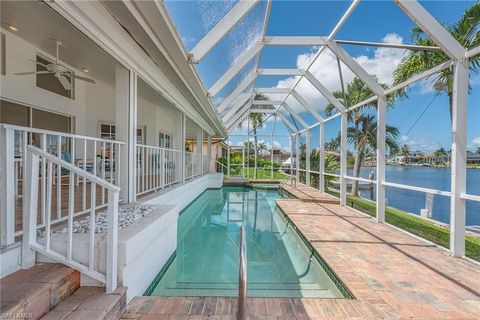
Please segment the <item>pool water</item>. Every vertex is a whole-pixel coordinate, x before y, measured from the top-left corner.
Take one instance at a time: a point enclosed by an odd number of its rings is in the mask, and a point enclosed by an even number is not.
[[[238,295],[239,245],[239,227],[245,226],[247,245],[247,296],[252,297],[298,297],[341,298],[345,296],[328,275],[319,262],[276,206],[275,199],[282,197],[276,190],[263,190],[244,187],[224,187],[220,189],[210,189],[206,191],[182,211],[178,219],[177,249],[176,254],[167,269],[163,273],[157,285],[149,293],[158,296],[217,296],[234,297]]]

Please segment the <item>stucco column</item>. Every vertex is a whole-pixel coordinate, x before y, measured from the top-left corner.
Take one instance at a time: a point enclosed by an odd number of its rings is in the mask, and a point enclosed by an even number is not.
[[[136,134],[137,112],[137,77],[136,73],[118,65],[115,70],[115,115],[116,139],[125,142],[117,156],[117,163],[120,163],[120,171],[119,169],[120,178],[119,185],[121,189],[120,194],[120,199],[129,203],[136,201]]]

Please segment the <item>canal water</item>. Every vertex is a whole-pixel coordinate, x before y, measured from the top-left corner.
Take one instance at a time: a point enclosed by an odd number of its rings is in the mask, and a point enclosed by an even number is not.
[[[446,191],[450,191],[451,168],[439,168],[408,166],[386,166],[386,181],[396,183]],[[420,215],[420,209],[426,208],[426,194],[422,192],[411,191],[397,188],[387,187],[386,192],[387,202],[389,206]],[[433,195],[433,202],[432,219],[445,223],[449,223],[450,217],[450,198],[438,195]],[[467,194],[480,195],[480,169],[467,169]],[[480,225],[480,202],[467,201],[467,225]],[[361,189],[360,196],[374,200],[375,198],[375,190],[371,190],[367,187]],[[361,177],[368,179],[371,172],[375,172],[375,168],[361,168]],[[348,175],[352,175],[352,169],[348,169]]]

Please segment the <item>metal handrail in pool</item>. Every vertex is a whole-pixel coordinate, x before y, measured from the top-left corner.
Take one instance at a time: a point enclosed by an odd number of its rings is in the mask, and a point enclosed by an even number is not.
[[[239,265],[239,283],[238,302],[238,306],[237,319],[241,320],[245,320],[245,310],[247,290],[247,258],[246,245],[244,225],[240,227],[240,232]]]

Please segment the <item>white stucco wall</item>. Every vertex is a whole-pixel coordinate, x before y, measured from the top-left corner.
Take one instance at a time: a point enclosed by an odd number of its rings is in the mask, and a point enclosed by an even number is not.
[[[161,131],[170,134],[173,140],[173,149],[181,149],[181,124],[182,116],[180,112],[171,105],[166,105],[166,101],[162,99],[155,103],[139,96],[137,103],[138,110],[137,115],[137,124],[138,128],[146,129],[146,144],[156,146],[158,146],[159,140],[159,132]]]
[[[13,75],[17,72],[34,71],[36,55],[38,53],[53,59],[50,55],[14,34],[2,28],[1,31],[6,35],[6,75],[1,75],[1,97],[22,104],[74,117],[74,133],[90,136],[99,137],[99,123],[115,123],[115,87],[113,83],[108,83],[95,79],[95,84],[79,81],[75,81],[75,99],[70,99],[37,87],[35,75],[23,76]],[[158,146],[158,135],[160,131],[170,133],[173,138],[173,147],[179,149],[181,145],[181,114],[175,107],[159,96],[158,102],[154,103],[149,99],[138,97],[138,108],[137,123],[139,128],[146,128],[146,144]],[[70,67],[75,73],[89,77],[93,76],[74,68]]]

